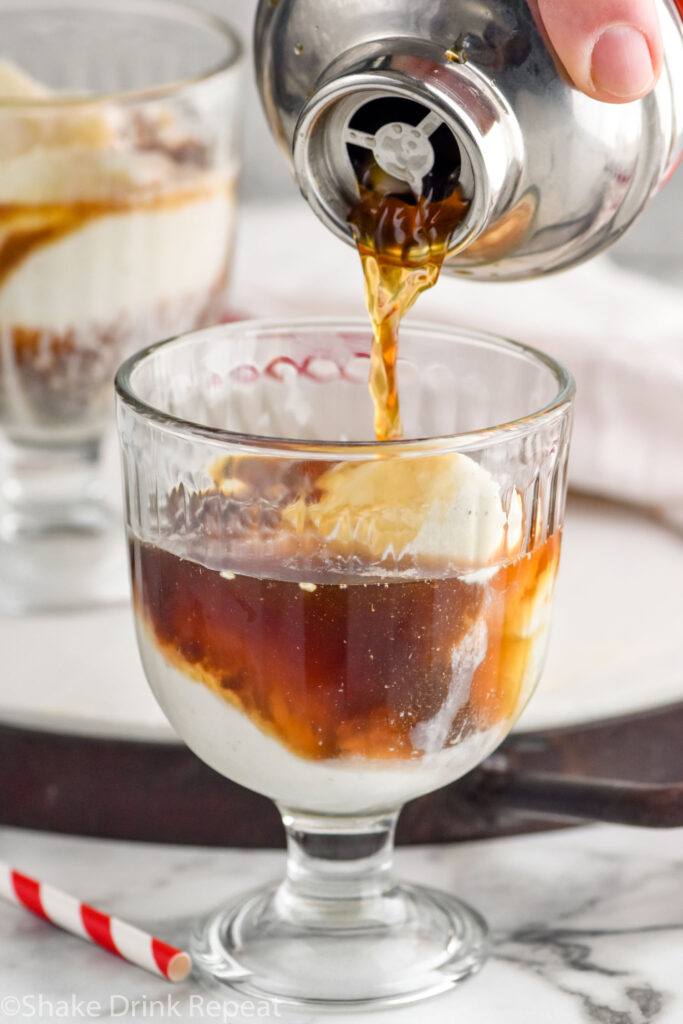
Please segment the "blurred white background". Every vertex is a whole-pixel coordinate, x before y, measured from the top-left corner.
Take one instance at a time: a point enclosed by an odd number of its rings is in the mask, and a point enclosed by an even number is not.
[[[621,263],[683,285],[683,164],[662,193],[653,200],[638,222],[612,251],[612,255]],[[270,136],[260,106],[254,81],[253,69],[250,64],[247,75],[245,130],[245,164],[242,179],[242,197],[248,201],[298,195],[286,165]],[[188,0],[194,5],[224,16],[239,30],[246,45],[250,49],[252,26],[258,0]]]
[[[249,55],[245,86],[245,129],[244,133],[245,155],[241,192],[245,199],[272,199],[282,196],[298,197],[298,191],[292,179],[286,162],[271,138],[258,97],[251,60],[251,37],[258,0],[183,0],[191,5],[218,14],[227,20],[239,31]]]

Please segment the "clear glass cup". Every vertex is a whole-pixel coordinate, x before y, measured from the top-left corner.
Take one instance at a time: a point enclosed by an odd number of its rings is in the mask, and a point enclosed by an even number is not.
[[[102,442],[107,426],[113,423],[111,391],[115,370],[128,353],[161,338],[218,322],[225,311],[225,291],[231,257],[240,135],[241,44],[231,28],[218,19],[166,0],[0,0],[0,461],[0,612],[83,606],[126,596],[126,568],[120,554],[120,516],[108,507],[102,475]]]
[[[573,385],[565,369],[537,351],[496,338],[450,328],[404,324],[398,370],[405,440],[377,444],[367,390],[371,330],[362,321],[304,320],[225,325],[157,345],[127,360],[117,376],[118,420],[123,457],[134,603],[140,653],[151,688],[175,729],[196,754],[221,774],[275,800],[284,820],[288,849],[285,881],[235,900],[198,927],[192,942],[197,967],[206,979],[287,1004],[347,1007],[399,1004],[443,991],[478,969],[487,955],[486,927],[479,914],[448,893],[396,884],[391,870],[394,825],[402,804],[459,778],[486,757],[506,736],[538,682],[544,658],[563,518]]]

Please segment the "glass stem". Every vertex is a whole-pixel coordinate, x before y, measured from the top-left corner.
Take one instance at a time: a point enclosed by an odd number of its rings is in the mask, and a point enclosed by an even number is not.
[[[392,869],[395,826],[400,811],[365,817],[325,817],[291,812],[280,808],[287,836],[287,863],[286,876],[277,894],[278,909],[289,919],[300,924],[336,927],[373,922],[373,904],[382,918],[386,918],[386,903],[394,888]]]
[[[49,447],[7,442],[3,451],[4,472],[0,488],[0,533],[5,540],[58,533],[97,533],[107,528],[108,513],[104,501],[104,490],[101,479],[101,444],[99,439],[82,443]]]

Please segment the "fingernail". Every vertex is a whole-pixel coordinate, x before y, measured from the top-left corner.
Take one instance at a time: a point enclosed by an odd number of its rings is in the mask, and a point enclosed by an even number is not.
[[[595,44],[592,54],[592,78],[596,91],[601,91],[621,99],[634,99],[644,93],[654,81],[655,76],[649,47],[645,36],[637,28],[626,25],[615,25],[605,30]]]

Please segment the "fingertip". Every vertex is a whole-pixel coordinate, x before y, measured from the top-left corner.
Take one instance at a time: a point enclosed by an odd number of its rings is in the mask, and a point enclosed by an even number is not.
[[[540,16],[550,41],[573,83],[591,98],[611,103],[626,103],[643,97],[654,87],[660,74],[663,60],[661,32],[654,0],[538,0]]]
[[[618,102],[629,102],[646,95],[656,83],[656,73],[649,42],[643,32],[631,25],[611,25],[599,35],[593,46],[590,64],[591,91],[595,97]]]

